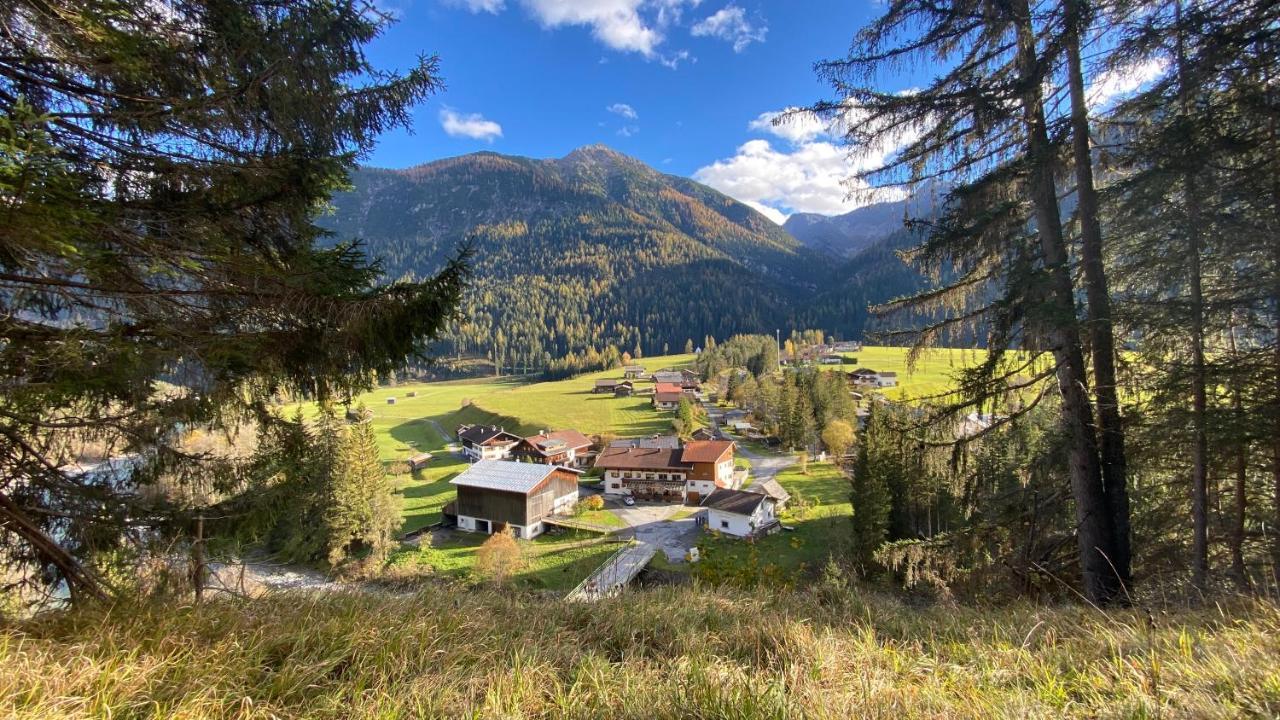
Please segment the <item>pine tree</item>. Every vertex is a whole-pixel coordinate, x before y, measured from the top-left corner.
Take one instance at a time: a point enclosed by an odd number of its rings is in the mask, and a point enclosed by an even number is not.
[[[369,421],[353,424],[343,437],[330,489],[331,499],[326,515],[328,535],[328,560],[335,567],[347,559],[362,555],[375,564],[383,560],[391,548],[400,520],[391,485],[379,456],[376,437]]]
[[[169,514],[185,525],[186,508],[156,508],[138,487],[163,478],[182,485],[233,483],[236,468],[179,452],[173,427],[224,429],[247,421],[274,422],[265,405],[279,391],[321,398],[344,397],[368,387],[368,376],[393,371],[443,329],[459,302],[467,270],[454,260],[437,277],[381,287],[381,273],[347,237],[325,242],[313,218],[382,131],[407,124],[411,108],[439,87],[436,58],[426,57],[403,75],[372,66],[363,47],[386,29],[387,19],[358,3],[191,2],[156,4],[143,0],[17,0],[0,6],[0,124],[0,192],[7,207],[0,249],[0,405],[0,477],[21,480],[0,483],[0,521],[19,530],[5,536],[7,558],[23,571],[46,568],[68,583],[73,597],[103,592],[77,556],[76,538],[119,538],[126,518]],[[57,468],[69,459],[65,449],[92,434],[110,454],[136,453],[141,465],[110,491],[67,483]],[[158,393],[160,380],[191,389],[189,393]],[[55,517],[69,548],[52,540]]]
[[[867,428],[858,445],[851,486],[850,498],[852,506],[852,547],[853,559],[862,574],[869,574],[874,566],[874,553],[888,538],[889,520],[892,500],[889,487],[895,468],[885,460],[889,439],[877,408],[873,406]]]
[[[1027,0],[984,6],[978,11],[963,0],[936,3],[895,2],[858,34],[848,57],[819,64],[819,72],[837,91],[839,98],[809,109],[842,125],[850,147],[873,149],[904,140],[903,150],[860,176],[867,181],[893,185],[908,180],[954,182],[938,219],[928,225],[928,236],[910,255],[921,269],[947,279],[942,286],[880,308],[881,314],[907,309],[911,318],[929,317],[927,325],[901,329],[919,349],[986,324],[989,359],[978,368],[964,373],[957,411],[1003,396],[1012,379],[1030,366],[1005,354],[1012,348],[1050,356],[1060,395],[1062,430],[1071,443],[1071,484],[1079,524],[1078,545],[1086,593],[1093,602],[1106,603],[1116,598],[1127,570],[1114,568],[1112,558],[1118,557],[1117,520],[1105,492],[1072,271],[1056,185],[1058,150],[1049,133],[1044,88],[1052,88],[1055,39],[1051,18],[1034,16]],[[933,75],[925,86],[909,94],[867,87],[867,77],[914,65]]]

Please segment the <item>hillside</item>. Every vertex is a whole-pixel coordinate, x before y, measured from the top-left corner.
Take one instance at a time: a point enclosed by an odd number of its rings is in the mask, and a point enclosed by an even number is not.
[[[263,600],[214,602],[201,607],[123,605],[0,627],[0,716],[15,718],[162,717],[211,718],[761,718],[926,718],[1273,717],[1280,709],[1280,681],[1275,660],[1280,651],[1280,619],[1273,604],[1240,602],[1222,608],[1226,613],[1180,610],[1101,613],[1087,608],[906,606],[898,601],[844,586],[837,575],[812,592],[691,588],[641,590],[591,606],[527,594],[428,584],[409,596],[376,591],[277,595]]]
[[[788,317],[791,307],[823,285],[826,265],[786,232],[750,208],[691,180],[666,175],[604,146],[588,146],[559,159],[539,160],[485,152],[439,161],[405,170],[359,169],[351,190],[333,197],[334,213],[324,220],[338,239],[360,237],[392,278],[433,273],[465,241],[474,251],[475,280],[467,299],[467,319],[455,326],[444,353],[501,353],[511,366],[536,366],[550,357],[611,344],[628,351],[639,345],[647,354],[680,349],[689,338],[699,345],[706,333],[722,338],[739,331],[772,330]]]

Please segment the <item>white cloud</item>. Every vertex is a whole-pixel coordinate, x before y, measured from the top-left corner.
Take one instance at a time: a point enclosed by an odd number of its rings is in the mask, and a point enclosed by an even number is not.
[[[749,129],[768,133],[795,143],[809,142],[821,136],[829,134],[828,125],[814,114],[791,106],[781,111],[763,112],[748,124]]]
[[[618,115],[624,118],[632,120],[638,119],[638,115],[632,106],[626,103],[615,103],[606,107],[607,111]]]
[[[774,223],[781,226],[785,223],[789,215],[784,213],[773,207],[760,203],[744,199],[743,203],[759,212]]]
[[[440,111],[439,116],[442,127],[447,134],[453,137],[464,137],[491,142],[495,139],[503,136],[502,128],[498,123],[484,118],[481,114],[476,113],[466,114],[461,114],[450,108],[445,108]]]
[[[569,25],[590,27],[593,37],[614,50],[637,52],[647,57],[653,57],[657,46],[662,42],[663,36],[660,31],[646,22],[639,12],[645,0],[521,0],[544,27],[555,28]]]
[[[628,125],[622,127],[617,130],[617,134],[622,137],[630,137],[640,132],[640,127],[633,125]]]
[[[549,29],[570,26],[588,27],[594,37],[609,48],[624,52],[634,52],[672,68],[690,57],[687,51],[661,52],[658,47],[664,42],[667,28],[680,22],[685,8],[698,6],[702,0],[517,0],[544,27]],[[506,8],[506,0],[444,0],[451,4],[463,7],[474,13],[486,12],[496,14]]]
[[[763,42],[768,30],[767,26],[753,24],[747,19],[745,10],[731,3],[695,24],[691,29],[691,34],[695,36],[706,36],[715,37],[731,43],[735,52],[741,52],[753,42]]]
[[[1167,64],[1163,59],[1150,59],[1134,65],[1101,73],[1093,79],[1086,91],[1087,102],[1090,107],[1100,109],[1109,106],[1114,101],[1129,95],[1153,82],[1166,72]]]
[[[505,0],[448,0],[448,4],[462,7],[474,13],[486,12],[492,14],[497,14],[505,8]]]
[[[831,215],[846,213],[868,203],[899,198],[902,193],[891,190],[870,190],[866,183],[855,178],[859,172],[879,167],[913,137],[908,132],[852,154],[847,147],[837,144],[843,125],[862,121],[858,110],[851,107],[832,127],[814,115],[789,108],[783,111],[763,113],[749,123],[749,129],[765,132],[785,140],[785,144],[777,147],[768,139],[753,139],[739,146],[734,155],[698,169],[693,178],[760,210],[776,220],[794,212],[810,212]],[[773,125],[773,119],[786,115],[779,125]]]

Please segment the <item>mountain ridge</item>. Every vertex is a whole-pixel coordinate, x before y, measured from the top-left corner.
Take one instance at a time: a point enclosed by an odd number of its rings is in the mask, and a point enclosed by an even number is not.
[[[553,358],[610,346],[637,354],[653,354],[739,333],[812,326],[802,324],[821,317],[825,330],[853,338],[862,328],[866,309],[824,299],[830,308],[812,307],[813,300],[847,284],[829,250],[810,247],[754,209],[692,179],[666,174],[605,145],[588,145],[556,158],[540,159],[482,151],[400,169],[362,167],[353,172],[351,189],[333,195],[333,213],[321,221],[336,239],[361,238],[369,254],[380,261],[389,279],[430,276],[466,242],[474,249],[474,281],[464,300],[465,310],[435,352],[442,355],[486,356],[516,367],[543,367]]]
[[[608,346],[651,354],[714,336],[784,327],[799,297],[816,290],[815,267],[825,267],[819,256],[755,210],[695,181],[662,173],[607,146],[586,146],[557,159],[538,159],[484,152],[454,157],[403,169],[359,168],[353,173],[351,190],[333,195],[333,213],[321,221],[336,239],[361,238],[369,254],[381,262],[389,279],[430,276],[465,242],[474,248],[475,281],[465,297],[465,316],[452,326],[442,349],[444,353],[498,355],[516,363],[537,366],[567,353]]]

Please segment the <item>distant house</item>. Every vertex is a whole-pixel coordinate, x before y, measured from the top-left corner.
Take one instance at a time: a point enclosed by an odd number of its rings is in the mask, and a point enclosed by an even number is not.
[[[462,446],[463,453],[472,461],[505,459],[513,447],[522,439],[518,436],[508,432],[502,427],[490,425],[463,425],[458,428],[457,437]]]
[[[877,372],[868,368],[859,368],[848,374],[853,383],[858,386],[883,388],[896,386],[898,383],[898,376],[896,372],[888,371]]]
[[[653,407],[660,410],[672,410],[677,408],[681,399],[685,397],[684,392],[666,392],[658,391],[653,394],[652,403]]]
[[[563,466],[573,468],[581,466],[581,455],[590,448],[592,443],[586,436],[575,430],[561,430],[557,431],[544,431],[540,434],[524,438],[517,443],[510,451],[510,457],[518,461]]]
[[[617,397],[629,397],[633,395],[635,391],[634,384],[629,381],[625,381],[614,386],[613,394]]]
[[[862,352],[862,343],[858,342],[840,342],[833,345],[833,350],[838,353]]]
[[[788,491],[775,479],[769,478],[755,483],[748,487],[747,491],[766,495],[775,501],[776,510],[782,510],[791,497]]]
[[[776,517],[776,501],[767,494],[729,489],[717,489],[704,499],[701,504],[707,511],[703,519],[707,528],[722,533],[738,537],[753,537],[771,532],[780,525]]]
[[[595,467],[604,470],[605,492],[631,495],[639,498],[671,502],[685,502],[696,503],[716,489],[734,485],[734,444],[728,440],[690,441],[683,448],[609,447],[596,458]]]
[[[422,452],[409,457],[406,461],[411,471],[415,471],[421,469],[426,466],[433,457],[431,453],[427,452]]]
[[[628,382],[623,380],[613,379],[599,379],[594,382],[593,393],[613,393],[618,386]]]
[[[452,508],[458,527],[463,530],[488,534],[508,529],[518,538],[534,538],[545,530],[544,518],[568,510],[578,501],[577,475],[557,466],[496,460],[482,460],[469,467],[450,482],[457,487],[457,498]]]
[[[637,365],[633,365],[624,367],[624,377],[627,379],[639,379],[643,377],[645,373],[645,368]]]
[[[691,436],[693,440],[714,440],[718,437],[716,432],[709,428],[703,427],[704,428],[699,428],[693,432]]]
[[[823,354],[820,359],[820,364],[839,365],[845,363],[845,358],[838,354]]]
[[[664,370],[654,374],[653,378],[655,383],[660,384],[672,384],[680,386],[683,389],[696,391],[700,389],[701,383],[699,376],[694,372],[687,370]]]

